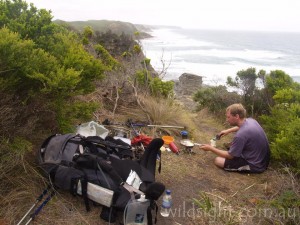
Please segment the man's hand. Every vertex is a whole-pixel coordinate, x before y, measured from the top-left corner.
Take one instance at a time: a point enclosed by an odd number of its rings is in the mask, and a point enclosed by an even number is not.
[[[229,159],[230,159],[234,158],[228,153],[228,151],[221,150],[214,147],[208,144],[203,144],[199,146],[199,149],[206,151],[210,151],[221,157]]]
[[[211,145],[207,144],[203,144],[199,146],[199,149],[206,151],[211,151],[213,147]]]
[[[219,138],[220,138],[229,134],[229,133],[236,132],[240,129],[239,128],[238,126],[235,126],[226,130],[223,130],[218,134]]]

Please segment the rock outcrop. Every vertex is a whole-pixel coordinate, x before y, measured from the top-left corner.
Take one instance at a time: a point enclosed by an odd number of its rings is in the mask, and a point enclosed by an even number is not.
[[[180,101],[184,106],[192,111],[195,110],[197,104],[193,101],[192,97],[194,93],[202,87],[202,76],[197,75],[188,73],[184,73],[179,77],[179,81],[175,81],[175,86],[174,90],[176,95],[176,99]]]
[[[193,95],[198,89],[202,87],[202,76],[197,75],[188,73],[184,73],[179,77],[179,81],[175,83],[175,91],[177,95]]]

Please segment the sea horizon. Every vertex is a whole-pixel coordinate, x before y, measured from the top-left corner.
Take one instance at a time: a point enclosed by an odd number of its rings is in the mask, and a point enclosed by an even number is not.
[[[202,76],[204,84],[225,85],[228,76],[235,77],[238,71],[245,70],[249,68],[255,68],[257,72],[264,69],[267,73],[274,70],[282,70],[292,77],[295,81],[300,82],[300,33],[295,32],[273,32],[251,31],[191,29],[176,27],[157,26],[149,33],[152,37],[141,40],[144,53],[147,58],[151,59],[150,63],[159,74],[163,67],[162,60],[167,67],[165,75],[162,79],[167,80],[177,80],[184,73],[189,73]]]

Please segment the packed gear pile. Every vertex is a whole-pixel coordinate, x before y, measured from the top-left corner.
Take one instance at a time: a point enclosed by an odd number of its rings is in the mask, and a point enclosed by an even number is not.
[[[113,222],[116,220],[116,213],[124,211],[129,201],[133,199],[138,199],[143,194],[150,203],[147,212],[147,223],[151,225],[153,221],[151,212],[157,208],[156,201],[162,194],[166,187],[161,183],[155,181],[155,175],[157,159],[161,159],[161,154],[160,149],[164,143],[161,138],[149,139],[143,143],[145,150],[139,159],[135,158],[132,150],[133,146],[120,138],[115,138],[109,135],[104,138],[99,135],[86,133],[87,129],[84,127],[85,135],[80,134],[82,130],[77,130],[77,133],[61,134],[50,135],[44,142],[38,152],[38,157],[39,165],[42,170],[45,177],[49,178],[51,184],[58,190],[69,190],[73,196],[81,195],[88,212],[92,201],[102,205],[102,210],[100,217],[106,221]],[[138,145],[142,139],[136,137],[135,140]],[[160,160],[159,162],[159,173],[160,171]],[[100,132],[106,132],[105,129]]]

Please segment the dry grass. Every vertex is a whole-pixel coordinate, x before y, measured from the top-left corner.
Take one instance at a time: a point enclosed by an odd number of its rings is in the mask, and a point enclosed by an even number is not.
[[[181,126],[187,129],[192,132],[197,129],[192,119],[189,114],[185,111],[181,105],[177,104],[171,99],[162,99],[147,97],[140,97],[140,101],[143,108],[143,112],[139,107],[129,108],[123,108],[122,111],[124,113],[125,117],[130,118],[134,121],[145,121],[153,125],[162,125]],[[167,128],[155,127],[153,128],[145,128],[142,132],[150,134],[153,136],[162,136],[163,134],[167,134],[177,136],[179,136],[181,129],[175,128]]]
[[[271,217],[267,215],[252,213],[263,212],[259,210],[279,210],[274,205],[284,194],[287,190],[294,191],[296,200],[300,200],[299,179],[286,167],[283,172],[271,168],[263,174],[249,175],[245,174],[229,173],[219,169],[213,165],[214,155],[209,152],[204,152],[195,147],[192,154],[184,153],[183,148],[179,143],[180,138],[179,133],[181,129],[155,129],[143,128],[143,132],[151,136],[160,136],[165,133],[173,134],[176,143],[181,150],[180,154],[176,155],[171,152],[162,152],[162,172],[156,176],[157,180],[165,184],[167,189],[171,189],[174,203],[173,208],[173,214],[168,218],[164,218],[158,215],[158,225],[169,224],[284,224],[299,224],[299,215],[282,218],[276,214]],[[13,154],[9,155],[9,160],[5,160],[6,167],[0,166],[0,224],[16,224],[30,207],[45,188],[47,182],[41,176],[34,162],[34,154],[23,153],[17,157]],[[221,118],[215,118],[204,110],[198,113],[191,113],[184,110],[181,106],[165,100],[159,100],[146,98],[142,101],[145,111],[150,115],[152,124],[185,126],[189,133],[191,139],[201,143],[206,143],[219,131],[225,128],[224,124],[220,123]],[[98,218],[102,207],[92,206],[90,212],[86,212],[82,197],[72,197],[68,192],[58,191],[51,201],[47,204],[36,218],[33,224],[92,224],[109,224]],[[147,116],[139,110],[127,108],[126,112],[119,117],[121,121],[131,118],[137,121],[145,121]],[[9,149],[0,147],[0,156],[7,155]],[[223,143],[229,141],[230,136],[225,140],[217,141],[218,147],[222,147]]]
[[[45,180],[31,163],[29,164],[24,160],[23,166],[23,170],[20,168],[14,172],[1,177],[0,208],[1,208],[0,212],[1,224],[17,224],[25,214],[33,205],[38,197],[40,196],[47,186],[47,180]],[[64,192],[55,190],[56,195],[48,202],[36,217],[34,224],[64,224],[68,225],[75,224],[99,224],[99,207],[92,207],[92,212],[88,213],[86,211],[83,203],[83,199],[79,197],[75,198],[71,196],[68,192]],[[29,220],[30,216],[42,203],[49,195],[50,191],[47,194],[41,201],[37,203],[35,207],[26,218],[22,224],[24,224]]]

